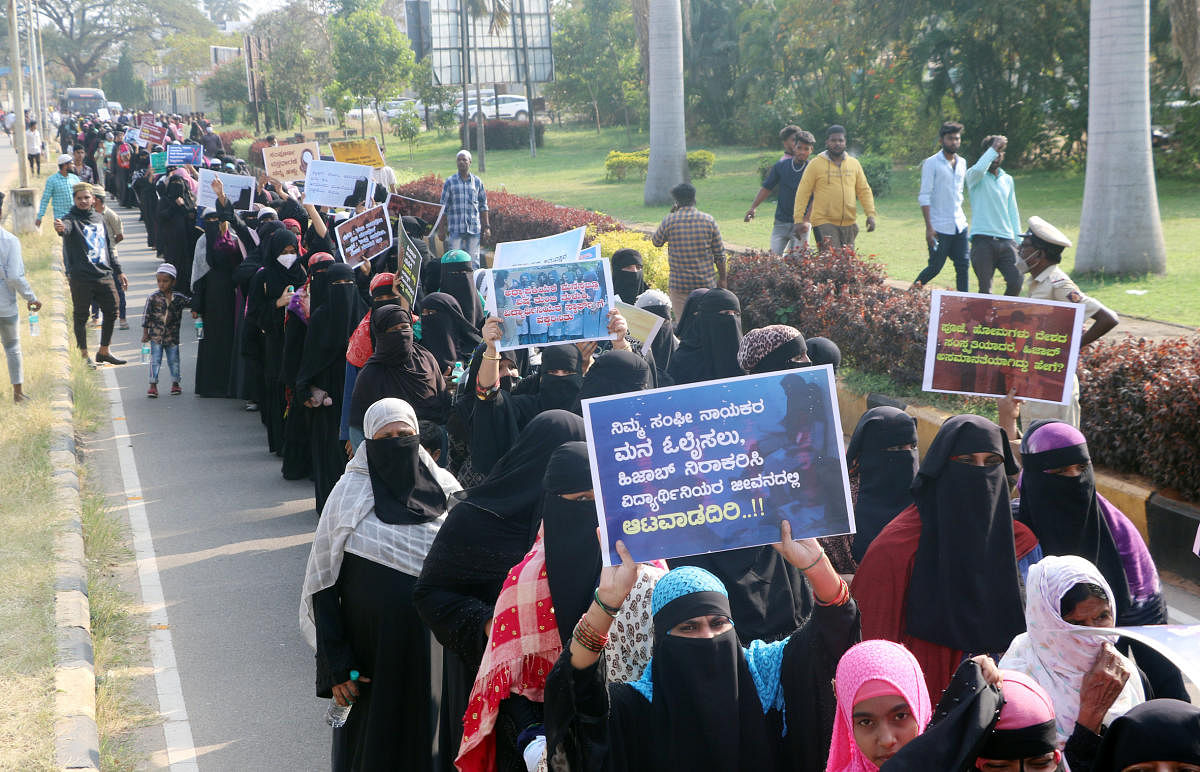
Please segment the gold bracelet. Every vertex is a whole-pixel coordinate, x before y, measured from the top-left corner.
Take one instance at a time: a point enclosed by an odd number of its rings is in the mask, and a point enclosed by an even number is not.
[[[800,569],[802,572],[806,572],[814,567],[825,557],[825,553],[822,547],[820,553],[816,559],[809,565]]]
[[[484,359],[498,361],[503,358],[498,354],[495,356],[489,356],[485,351],[482,355]]]

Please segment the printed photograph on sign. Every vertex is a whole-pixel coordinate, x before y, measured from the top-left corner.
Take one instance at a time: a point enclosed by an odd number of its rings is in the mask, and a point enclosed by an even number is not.
[[[364,138],[334,141],[330,143],[332,155],[337,162],[365,165],[375,168],[380,168],[386,165],[377,141],[373,136]]]
[[[427,226],[426,233],[435,233],[440,225],[443,216],[444,208],[440,203],[429,202],[411,198],[396,194],[389,194],[387,204],[389,216],[395,219],[405,216],[415,217],[425,222]]]
[[[1070,401],[1084,314],[1083,305],[1056,301],[937,291],[932,292],[923,387],[926,391],[985,396],[1002,396],[1015,387],[1019,399],[1062,404]]]
[[[620,538],[638,562],[778,543],[781,521],[788,520],[795,539],[853,533],[854,524],[833,371],[826,365],[585,400],[582,402],[606,566],[620,562],[614,543]]]
[[[315,141],[303,143],[283,145],[262,148],[263,157],[266,174],[283,182],[293,182],[305,179],[308,165],[311,161],[320,159],[319,143]]]
[[[372,200],[375,184],[371,178],[371,167],[334,161],[314,160],[308,164],[304,188],[305,204],[338,208],[344,207],[351,208],[358,203]]]
[[[255,187],[255,178],[244,175],[236,175],[218,172],[205,168],[199,170],[199,177],[196,203],[198,208],[216,209],[217,196],[212,187],[213,179],[220,179],[224,188],[224,194],[233,204],[234,209],[239,211],[250,209]]]
[[[493,269],[485,274],[485,302],[489,314],[503,318],[503,336],[496,347],[502,351],[532,346],[609,339],[607,318],[613,299],[610,268],[606,260],[588,261]]]

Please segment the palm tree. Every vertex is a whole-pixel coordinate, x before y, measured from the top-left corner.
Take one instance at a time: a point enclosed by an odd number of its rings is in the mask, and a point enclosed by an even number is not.
[[[1149,0],[1092,0],[1090,14],[1089,102],[1086,179],[1075,270],[1123,274],[1165,273],[1165,252],[1158,207],[1151,146],[1149,71]]]
[[[658,206],[671,203],[670,188],[688,179],[684,111],[683,50],[683,33],[680,0],[650,0],[648,18],[649,54],[650,155],[644,191],[644,203],[648,206]]]
[[[246,3],[241,0],[203,0],[211,21],[218,23],[226,21],[236,21],[248,15],[249,9]]]

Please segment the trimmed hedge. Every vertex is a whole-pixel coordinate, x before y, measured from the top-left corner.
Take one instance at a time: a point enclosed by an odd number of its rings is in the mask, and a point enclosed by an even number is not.
[[[645,179],[648,167],[649,154],[648,148],[630,152],[611,150],[605,161],[605,182],[624,182],[631,174],[640,179]],[[690,179],[702,179],[708,177],[715,163],[715,154],[707,150],[696,150],[687,152],[687,161]]]
[[[529,128],[527,123],[523,121],[488,119],[484,121],[485,145],[488,150],[528,149],[529,144]],[[459,123],[459,132],[460,142],[474,152],[478,150],[476,122],[472,121],[467,126],[470,136],[470,145],[466,144],[463,124]],[[542,148],[544,141],[545,123],[534,121],[535,145]]]

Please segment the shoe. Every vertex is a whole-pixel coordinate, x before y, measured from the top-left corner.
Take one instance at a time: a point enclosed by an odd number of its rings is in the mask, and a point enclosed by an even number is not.
[[[150,383],[147,392],[147,398],[157,398],[158,394],[157,385],[153,383]]]
[[[89,369],[93,370],[97,369],[96,363],[89,357],[85,356],[84,359],[86,365]]]
[[[180,384],[177,382],[173,382],[169,393],[173,396],[177,396],[182,394],[182,390]]]
[[[119,330],[129,330],[129,325],[126,319],[120,319],[119,322]]]
[[[118,359],[110,353],[105,354],[97,353],[95,356],[95,362],[103,362],[115,365],[122,365],[126,364],[126,360]]]
[[[251,401],[247,401],[244,406],[244,410],[248,412],[256,412],[260,409],[256,402]]]

